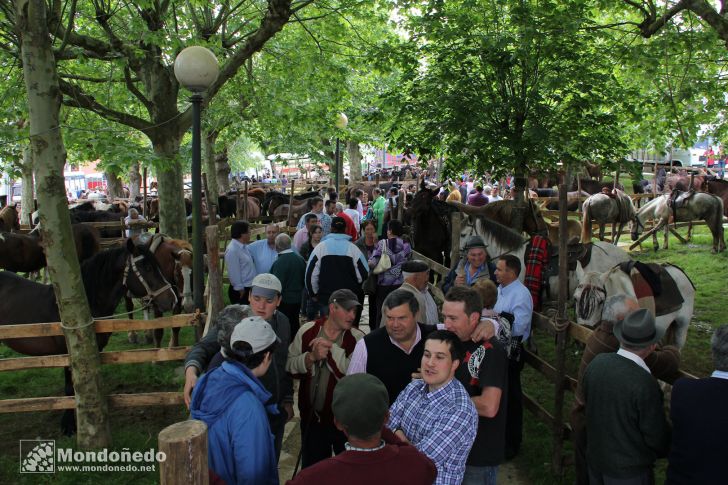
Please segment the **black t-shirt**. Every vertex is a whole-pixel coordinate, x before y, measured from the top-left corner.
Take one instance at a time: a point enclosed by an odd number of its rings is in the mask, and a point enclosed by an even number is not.
[[[468,391],[470,396],[480,395],[484,387],[497,387],[503,390],[497,415],[493,418],[479,417],[477,434],[467,461],[467,466],[496,466],[505,461],[505,439],[507,392],[507,357],[503,346],[493,337],[491,340],[482,343],[464,342],[466,357],[456,372],[456,377],[465,387]]]

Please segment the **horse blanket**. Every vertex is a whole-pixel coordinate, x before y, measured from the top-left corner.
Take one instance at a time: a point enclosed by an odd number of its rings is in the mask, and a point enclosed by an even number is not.
[[[540,310],[541,304],[541,291],[544,279],[544,270],[548,262],[548,252],[549,240],[541,236],[536,235],[532,237],[525,255],[525,277],[524,284],[529,290],[532,296],[534,310]]]
[[[676,311],[680,308],[684,301],[676,283],[662,265],[651,263],[647,264],[636,261],[627,261],[619,265],[621,270],[629,275],[640,307],[647,309],[655,316],[662,316]]]

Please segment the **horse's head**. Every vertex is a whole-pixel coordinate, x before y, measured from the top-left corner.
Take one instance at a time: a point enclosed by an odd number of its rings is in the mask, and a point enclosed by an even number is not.
[[[595,327],[599,322],[601,318],[602,310],[607,294],[604,283],[598,273],[591,272],[585,273],[577,271],[579,278],[579,284],[574,293],[574,297],[576,301],[576,311],[577,323],[591,327]]]
[[[123,284],[134,297],[152,300],[155,306],[161,311],[172,310],[176,304],[177,298],[168,280],[164,277],[154,256],[145,244],[135,244],[132,239],[128,239],[126,244],[127,258],[124,271]]]
[[[548,237],[548,225],[544,219],[540,206],[534,199],[529,199],[527,213],[524,222],[524,230],[530,235],[538,235],[544,237]]]

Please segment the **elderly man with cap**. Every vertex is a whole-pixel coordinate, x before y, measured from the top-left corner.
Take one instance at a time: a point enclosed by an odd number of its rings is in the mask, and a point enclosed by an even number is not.
[[[293,417],[293,379],[285,370],[288,353],[288,345],[291,340],[289,320],[282,312],[276,311],[281,299],[282,288],[280,281],[272,274],[265,273],[255,277],[252,283],[250,308],[253,314],[261,317],[269,323],[281,341],[273,354],[274,364],[266,374],[261,378],[261,382],[272,395],[271,402],[276,404],[283,412],[270,416],[271,431],[275,436],[275,453],[280,454],[285,423]],[[189,397],[198,380],[198,376],[205,370],[212,368],[224,359],[218,334],[224,330],[225,326],[218,323],[219,332],[210,332],[192,347],[185,360],[185,384],[184,389],[185,401],[189,404]],[[227,308],[220,314],[220,319]]]
[[[587,444],[585,406],[583,395],[583,378],[587,367],[596,356],[603,353],[613,353],[619,350],[620,345],[613,331],[614,325],[622,320],[629,314],[639,309],[639,303],[635,298],[621,294],[609,296],[604,302],[601,321],[587,340],[580,362],[573,409],[571,415],[571,422],[573,433],[573,444],[575,460],[576,485],[589,485],[588,467],[586,461],[586,450]],[[678,374],[680,363],[680,354],[677,346],[667,345],[657,349],[644,359],[654,377],[669,382],[674,381]]]
[[[328,314],[326,319],[306,323],[299,330],[290,346],[286,368],[295,378],[300,380],[298,404],[301,418],[302,452],[302,467],[306,467],[330,457],[332,453],[338,454],[344,450],[345,437],[334,425],[331,405],[334,391],[338,381],[346,374],[356,343],[365,335],[353,326],[358,309],[361,305],[357,295],[349,289],[340,289],[332,292],[328,300]]]
[[[431,460],[415,448],[401,441],[383,426],[389,418],[389,406],[386,388],[380,380],[364,373],[345,377],[340,381],[334,391],[332,405],[335,426],[346,435],[345,452],[303,470],[287,485],[336,485],[345,482],[349,485],[398,485],[406,483],[412,485],[431,485],[436,477],[436,469]]]
[[[331,224],[331,234],[326,235],[310,254],[306,270],[305,281],[306,288],[309,294],[321,307],[322,314],[326,314],[327,310],[326,304],[334,291],[338,289],[345,288],[353,292],[357,297],[360,304],[364,302],[364,293],[362,287],[363,281],[367,278],[369,271],[368,263],[359,249],[351,240],[350,236],[345,234],[346,226],[345,220],[339,217],[333,217]],[[361,305],[357,309],[355,321],[355,326],[358,326],[361,313]]]
[[[620,349],[615,353],[603,353],[596,356],[588,366],[584,375],[583,392],[586,404],[587,446],[587,461],[589,469],[590,483],[648,484],[654,483],[653,467],[657,458],[666,456],[670,442],[670,430],[665,416],[662,391],[644,361],[655,349],[665,330],[656,326],[654,317],[647,309],[640,309],[628,315],[614,326],[614,333],[620,343]]]
[[[455,285],[471,287],[479,278],[489,278],[495,282],[495,268],[494,264],[488,261],[487,245],[481,236],[473,235],[468,238],[463,248],[463,253],[466,257],[461,259],[456,267],[447,276],[443,283],[442,289],[443,293],[447,293],[451,287]]]
[[[403,263],[401,268],[404,278],[404,282],[399,288],[413,293],[417,299],[419,306],[419,310],[416,316],[416,321],[430,325],[436,325],[440,322],[437,305],[432,295],[429,290],[429,267],[426,262],[419,260],[411,260]]]
[[[192,418],[204,421],[208,428],[208,465],[213,476],[229,484],[237,483],[278,484],[277,464],[273,437],[270,430],[266,413],[279,413],[277,406],[268,404],[271,396],[259,379],[267,373],[273,361],[273,354],[280,341],[271,326],[261,317],[253,316],[244,319],[236,325],[230,338],[230,352],[222,365],[202,376],[194,390],[190,407]]]

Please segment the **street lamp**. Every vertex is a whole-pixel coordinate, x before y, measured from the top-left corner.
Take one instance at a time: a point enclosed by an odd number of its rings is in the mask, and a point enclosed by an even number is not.
[[[335,159],[336,157],[335,166],[335,182],[336,192],[339,193],[340,181],[343,170],[341,153],[340,146],[340,139],[337,131]],[[335,127],[339,130],[342,130],[346,128],[348,124],[348,117],[343,113],[339,113],[338,117],[335,123]]]
[[[208,89],[218,78],[219,70],[218,62],[214,54],[209,50],[200,46],[191,46],[182,50],[175,59],[174,68],[175,77],[179,83],[193,93],[190,99],[193,110],[192,141],[192,210],[193,276],[193,295],[195,309],[203,310],[204,275],[202,241],[202,198],[201,169],[201,105],[203,98],[201,93]]]

